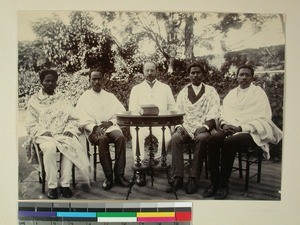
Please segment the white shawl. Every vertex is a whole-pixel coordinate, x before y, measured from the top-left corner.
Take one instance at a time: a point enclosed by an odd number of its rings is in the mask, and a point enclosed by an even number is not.
[[[204,84],[205,91],[199,100],[193,104],[190,101],[188,97],[188,86],[191,84],[188,84],[181,90],[177,97],[176,103],[179,110],[185,113],[183,126],[187,131],[192,138],[194,138],[194,133],[197,128],[205,125],[205,122],[211,120],[216,120],[219,116],[220,99],[218,94],[214,87]]]
[[[44,94],[41,89],[40,91],[32,96],[31,97],[28,103],[26,123],[26,128],[29,135],[39,144],[45,141],[52,141],[60,152],[74,163],[82,173],[84,180],[89,184],[89,177],[90,163],[86,153],[78,140],[77,135],[79,134],[78,127],[78,120],[74,114],[74,109],[67,100],[65,100],[61,94],[57,93],[50,95]],[[69,131],[74,135],[73,138],[62,135],[65,131]],[[42,134],[47,131],[51,133],[53,137],[42,136]]]
[[[236,126],[241,126],[243,132],[250,133],[255,143],[262,148],[264,152],[264,156],[268,159],[270,158],[268,142],[269,143],[277,144],[281,139],[283,135],[282,131],[271,121],[272,114],[268,98],[265,92],[258,86],[251,84],[249,88],[245,92],[243,95],[243,98],[239,98],[238,93],[240,91],[239,87],[234,89],[228,93],[223,102],[223,106],[221,108],[221,116],[220,118],[221,124],[228,124]]]

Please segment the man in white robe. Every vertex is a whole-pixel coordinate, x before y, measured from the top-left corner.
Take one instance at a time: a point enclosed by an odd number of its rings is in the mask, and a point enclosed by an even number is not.
[[[171,89],[168,85],[163,83],[156,79],[157,73],[157,69],[155,63],[151,62],[145,62],[143,66],[143,73],[145,80],[139,84],[133,87],[130,94],[129,103],[129,111],[139,111],[141,105],[152,104],[156,105],[160,111],[174,110],[175,102]],[[149,127],[140,127],[139,132],[140,159],[143,160],[145,159],[145,151],[144,146],[145,142],[145,138],[149,136]],[[161,157],[162,149],[162,131],[161,127],[153,127],[152,132],[153,136],[157,138],[158,144],[157,152],[155,156],[156,161]],[[136,160],[136,132],[134,128],[131,129],[133,156]],[[138,174],[137,177],[137,184],[140,186],[144,186],[146,183],[145,176]],[[165,142],[167,146],[171,137],[170,130],[168,127],[165,131]]]
[[[60,188],[60,194],[64,197],[69,198],[73,196],[70,187],[71,172],[73,163],[80,169],[85,180],[89,183],[89,160],[78,140],[77,134],[79,133],[77,124],[78,120],[73,113],[74,110],[68,101],[66,101],[60,93],[56,93],[55,90],[57,83],[58,73],[54,70],[45,70],[40,73],[40,79],[42,86],[41,90],[37,93],[32,95],[28,102],[26,124],[26,128],[33,141],[39,144],[40,148],[43,153],[46,176],[48,187],[47,197],[51,199],[58,199],[57,160],[57,150],[61,152],[63,155],[60,168],[61,176],[59,180]]]
[[[215,121],[219,115],[220,98],[214,87],[207,85],[202,82],[206,74],[204,68],[201,64],[190,64],[187,69],[187,73],[191,81],[191,83],[184,87],[178,95],[176,103],[179,110],[185,113],[183,126],[179,125],[175,127],[175,132],[173,135],[169,146],[172,153],[172,171],[174,178],[174,182],[173,187],[168,189],[167,193],[177,189],[183,185],[184,171],[184,166],[183,149],[185,149],[184,144],[194,141],[194,155],[188,181],[186,188],[186,192],[189,194],[194,194],[197,190],[197,181],[199,178],[201,173],[203,161],[207,151],[208,143],[211,133],[215,128]]]
[[[248,147],[260,146],[263,151],[265,158],[269,159],[269,149],[268,142],[276,144],[282,139],[282,131],[271,121],[272,113],[268,98],[263,89],[256,85],[252,84],[254,73],[254,68],[244,65],[238,68],[237,73],[238,87],[230,91],[224,99],[221,109],[220,122],[220,127],[221,131],[215,134],[211,141],[211,146],[217,146],[216,151],[210,151],[209,156],[212,160],[213,171],[217,171],[211,177],[211,185],[203,194],[204,197],[215,197],[215,199],[225,199],[228,193],[228,185],[236,153],[240,148],[244,149]],[[219,174],[220,156],[220,148],[222,148],[221,157],[221,170]]]
[[[104,190],[108,190],[112,188],[114,184],[117,184],[124,187],[129,187],[129,182],[125,179],[124,175],[126,163],[126,145],[125,138],[120,128],[116,123],[116,114],[126,111],[124,107],[118,99],[112,93],[108,92],[103,89],[104,79],[104,74],[100,69],[90,70],[89,74],[91,89],[84,92],[77,102],[76,109],[80,122],[80,126],[84,129],[89,141],[93,144],[98,146],[100,161],[106,178],[102,186]],[[114,170],[112,167],[112,161],[109,149],[109,143],[115,143],[115,157]]]

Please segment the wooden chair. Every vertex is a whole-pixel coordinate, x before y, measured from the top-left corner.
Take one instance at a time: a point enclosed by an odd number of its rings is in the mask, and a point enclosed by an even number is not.
[[[247,172],[246,173],[245,182],[245,190],[248,191],[249,184],[249,180],[255,177],[257,178],[257,183],[260,183],[261,177],[261,170],[262,164],[263,152],[261,148],[257,146],[255,147],[251,147],[242,149],[237,152],[238,162],[238,167],[234,166],[233,168],[233,172],[235,171],[239,171],[239,177],[243,179],[243,171]],[[250,168],[252,164],[257,164],[257,172],[255,173],[250,176]],[[243,164],[245,164],[245,167],[243,167]]]
[[[88,138],[86,138],[86,145],[88,158],[90,159],[91,154],[93,156],[94,176],[93,174],[94,178],[94,181],[96,181],[97,177],[97,164],[100,164],[99,151],[98,146],[96,145],[94,145],[88,141]],[[114,151],[113,148],[111,148],[113,144],[114,143],[109,143],[110,152],[111,151],[115,152]],[[93,153],[91,153],[90,146],[90,144],[93,148]],[[112,159],[113,163],[115,160],[116,159]]]
[[[45,190],[46,176],[44,162],[43,153],[37,143],[33,142],[32,145],[36,153],[39,165],[39,183],[43,184],[42,185],[42,193],[45,193]],[[75,175],[75,167],[73,163],[72,172],[72,185],[75,189],[76,188]],[[62,153],[60,153],[57,149],[57,153],[59,153],[59,158],[57,162],[59,165],[58,169],[59,175],[59,176],[61,175],[60,170],[61,166],[60,166],[62,158]]]

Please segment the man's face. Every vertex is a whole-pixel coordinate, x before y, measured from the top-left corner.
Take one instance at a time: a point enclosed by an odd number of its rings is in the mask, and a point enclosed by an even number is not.
[[[253,76],[251,75],[251,71],[249,69],[245,68],[241,68],[239,71],[238,75],[237,76],[237,80],[241,89],[243,89],[248,88],[253,80]]]
[[[193,85],[198,86],[202,83],[203,79],[203,75],[200,68],[198,67],[192,67],[189,74],[189,77]]]
[[[43,92],[48,94],[49,95],[53,95],[54,93],[54,91],[57,85],[57,77],[51,74],[47,74],[42,82],[42,86]]]
[[[98,93],[100,92],[103,86],[103,77],[101,73],[102,72],[94,71],[91,74],[90,83],[93,90]]]
[[[144,66],[143,71],[144,77],[147,81],[151,82],[155,80],[156,78],[156,67],[154,63],[148,62],[149,63],[145,63]]]

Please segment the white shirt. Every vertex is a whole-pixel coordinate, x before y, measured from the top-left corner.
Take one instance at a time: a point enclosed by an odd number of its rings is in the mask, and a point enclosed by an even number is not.
[[[175,102],[171,89],[168,85],[156,80],[156,81],[151,89],[150,85],[146,82],[148,81],[144,81],[137,85],[133,87],[130,94],[129,103],[129,110],[134,111],[138,111],[140,106],[140,105],[149,104],[154,104],[159,107],[159,111],[174,110],[175,108]]]
[[[243,89],[239,87],[237,87],[237,97],[239,101],[243,101],[243,100],[247,95],[247,91],[248,91],[250,86],[247,88]]]
[[[255,143],[259,146],[264,150],[264,154],[267,159],[269,158],[269,148],[268,143],[270,142],[276,144],[281,140],[282,136],[282,131],[271,121],[272,113],[269,101],[267,96],[264,90],[258,86],[252,84],[246,89],[241,89],[238,87],[230,91],[226,96],[223,101],[223,105],[221,109],[220,124],[228,124],[236,126],[241,126],[243,132],[250,133]]]
[[[96,92],[91,89],[86,91],[85,91],[79,99],[76,107],[76,111],[80,121],[80,126],[85,128],[87,131],[91,132],[96,125],[100,125],[104,121],[111,121],[114,125],[110,127],[105,131],[108,133],[114,130],[118,130],[120,129],[116,124],[116,114],[126,111],[124,107],[121,103],[115,96],[115,95],[102,89],[99,93]]]
[[[191,84],[187,84],[178,94],[176,103],[179,110],[185,113],[183,126],[187,131],[192,138],[194,133],[197,128],[205,125],[205,122],[213,119],[217,119],[219,116],[220,99],[218,94],[214,87],[206,84],[201,84],[205,86],[205,91],[201,97],[196,103],[191,103],[188,97],[188,86]],[[209,126],[204,126],[207,128]]]
[[[199,86],[196,86],[192,84],[192,87],[196,95],[198,95],[203,85],[202,86],[202,82]]]

